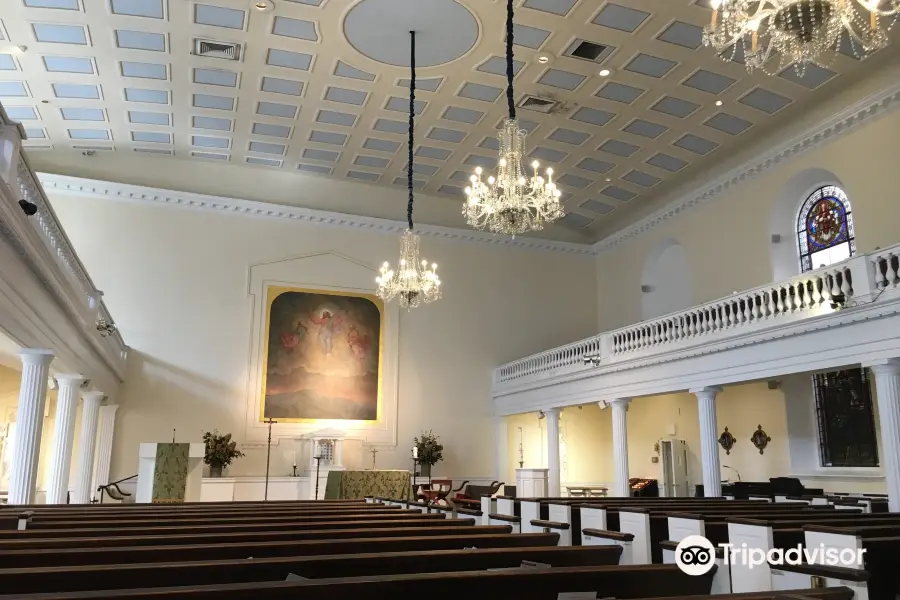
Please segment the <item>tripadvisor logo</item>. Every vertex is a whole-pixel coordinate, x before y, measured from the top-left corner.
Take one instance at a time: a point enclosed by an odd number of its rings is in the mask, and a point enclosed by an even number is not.
[[[812,547],[800,545],[788,549],[776,548],[767,551],[759,548],[749,548],[746,544],[736,547],[732,544],[718,544],[723,551],[723,564],[728,565],[743,565],[750,569],[769,564],[773,566],[811,564],[846,567],[860,569],[864,567],[863,557],[866,549],[836,548],[821,545]],[[717,548],[703,536],[693,535],[685,538],[676,546],[675,559],[680,570],[689,575],[696,576],[703,575],[709,572],[715,563]]]

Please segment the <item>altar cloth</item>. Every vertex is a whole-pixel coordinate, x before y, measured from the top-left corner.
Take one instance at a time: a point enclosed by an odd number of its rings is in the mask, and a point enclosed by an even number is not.
[[[362,499],[367,496],[391,498],[395,499],[406,498],[410,489],[410,472],[403,470],[369,470],[365,471],[329,471],[325,491],[325,499]]]

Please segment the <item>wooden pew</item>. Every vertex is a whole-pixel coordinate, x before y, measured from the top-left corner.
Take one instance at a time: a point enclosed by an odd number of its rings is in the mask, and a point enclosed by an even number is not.
[[[301,599],[306,600],[358,600],[362,598],[396,598],[409,595],[413,589],[416,595],[431,600],[495,600],[501,597],[519,597],[531,600],[557,600],[560,593],[594,591],[603,596],[621,599],[708,594],[713,573],[700,576],[688,576],[672,565],[639,565],[626,567],[616,566],[546,568],[369,576],[201,586],[52,594],[52,598],[67,599],[100,598],[138,600],[163,596],[188,600],[260,600]],[[37,599],[41,595],[18,595],[22,600]],[[509,536],[515,539],[523,536]]]
[[[124,589],[138,585],[142,587],[163,587],[284,580],[290,574],[310,578],[460,571],[519,567],[524,561],[555,567],[617,565],[620,553],[618,548],[539,547],[535,548],[500,548],[364,554],[264,558],[212,561],[192,561],[173,563],[124,564],[14,569],[0,569],[0,591],[9,594],[117,589]]]
[[[468,547],[493,548],[541,546],[557,546],[558,534],[532,534],[510,535],[507,527],[507,533],[487,535],[425,536],[360,538],[336,540],[312,540],[246,543],[239,546],[224,544],[83,548],[19,550],[3,551],[3,566],[8,568],[127,563],[166,562],[188,560],[211,560],[285,556],[303,556],[327,554],[348,554],[364,552],[418,551],[448,549],[463,549]]]

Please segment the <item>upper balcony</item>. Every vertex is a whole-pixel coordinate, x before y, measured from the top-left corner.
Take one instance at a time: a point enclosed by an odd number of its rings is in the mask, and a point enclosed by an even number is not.
[[[63,311],[55,322],[57,328],[67,330],[53,332],[57,339],[64,340],[72,335],[73,327],[87,348],[92,349],[100,361],[121,381],[124,377],[127,348],[102,297],[102,292],[97,289],[62,227],[21,145],[26,136],[24,127],[10,119],[0,104],[0,233]],[[37,207],[37,213],[26,217],[19,202],[23,200]],[[59,345],[69,346],[74,354],[81,354],[80,343],[70,342]],[[25,303],[34,304],[31,310],[38,311],[36,298],[24,297]],[[48,339],[48,335],[36,336],[42,341]],[[20,281],[14,281],[9,284],[18,288]],[[78,362],[87,361],[86,357],[80,356]],[[54,348],[59,356],[62,348]],[[92,373],[84,373],[89,376],[98,376]],[[25,297],[24,288],[19,293]],[[80,366],[72,363],[69,368]]]
[[[520,359],[496,368],[493,375],[493,394],[501,415],[522,412],[556,401],[558,405],[600,399],[619,392],[637,395],[683,390],[690,373],[702,370],[709,373],[703,385],[729,383],[729,372],[743,363],[768,361],[779,355],[788,362],[790,355],[758,350],[765,344],[865,319],[876,325],[877,318],[900,313],[900,244],[891,247],[755,288],[671,314],[607,332]],[[724,352],[732,353],[715,364],[695,362],[678,367],[673,363]],[[748,380],[768,376],[764,369],[743,368]],[[890,327],[882,327],[883,333],[898,337],[900,324],[892,321]],[[808,337],[806,347],[797,344],[792,354],[815,352]],[[810,361],[793,361],[798,371],[815,368]],[[589,385],[557,387],[576,381],[600,377]],[[835,356],[830,364],[856,360],[849,352],[846,356]],[[736,350],[755,345],[756,355]],[[615,376],[631,370],[630,382]],[[664,365],[668,368],[651,371],[647,367]],[[646,385],[648,379],[659,381],[661,385]],[[855,343],[843,334],[846,346]],[[882,334],[868,336],[872,341]]]

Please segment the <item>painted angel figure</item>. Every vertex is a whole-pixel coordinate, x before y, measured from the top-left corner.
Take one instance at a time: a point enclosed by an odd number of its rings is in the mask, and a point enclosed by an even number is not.
[[[361,335],[356,327],[357,326],[351,326],[347,336],[349,346],[355,357],[361,362],[365,362],[367,353],[370,345],[370,340],[368,335]]]
[[[319,332],[318,336],[323,354],[328,355],[332,354],[333,342],[333,336],[340,331],[343,318],[341,315],[333,315],[328,309],[322,312],[321,317],[318,318],[312,314],[309,315],[310,322],[319,326]]]

